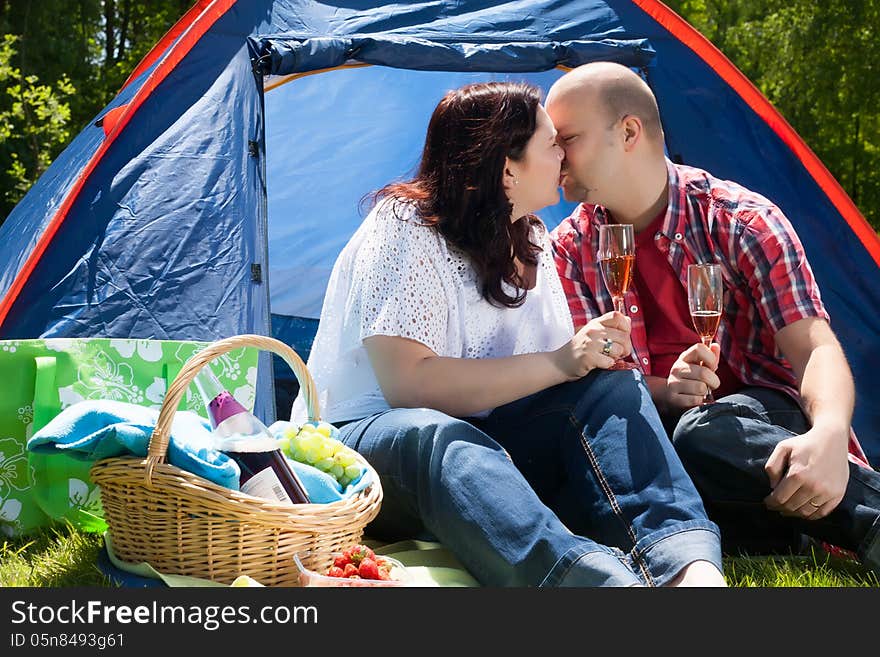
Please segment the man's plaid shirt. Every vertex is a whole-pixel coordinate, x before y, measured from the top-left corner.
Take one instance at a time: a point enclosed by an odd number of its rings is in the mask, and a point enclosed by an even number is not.
[[[798,382],[790,366],[776,347],[774,336],[781,328],[806,317],[819,317],[830,321],[800,240],[782,211],[767,199],[732,182],[720,180],[699,169],[668,162],[669,194],[665,220],[654,238],[686,291],[688,264],[714,262],[720,264],[725,286],[722,320],[715,338],[727,363],[745,385],[779,389],[799,400]],[[602,280],[595,257],[598,244],[598,226],[609,221],[603,207],[582,204],[552,232],[555,259],[576,330],[591,319],[613,310],[612,300]],[[632,321],[632,342],[635,355],[645,375],[653,374],[640,300],[632,288],[625,298],[627,313]],[[866,457],[853,433],[849,445],[850,459],[867,466]]]

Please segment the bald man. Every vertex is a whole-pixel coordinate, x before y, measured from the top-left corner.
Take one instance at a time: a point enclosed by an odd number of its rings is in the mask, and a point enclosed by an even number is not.
[[[776,552],[800,549],[803,535],[852,551],[866,564],[880,572],[880,474],[870,469],[850,426],[854,401],[853,381],[845,356],[829,325],[829,318],[798,236],[779,208],[762,196],[696,168],[675,164],[664,156],[664,137],[655,96],[641,77],[625,66],[605,62],[584,65],[564,75],[550,90],[545,104],[565,153],[561,178],[565,198],[581,204],[553,233],[555,257],[576,328],[614,308],[596,263],[598,226],[608,223],[632,223],[636,236],[636,268],[625,307],[632,323],[628,341],[613,348],[615,354],[631,354],[640,368],[680,456],[703,497],[710,515],[720,525],[726,550]],[[711,348],[702,344],[692,325],[687,300],[687,265],[714,262],[721,265],[725,291],[721,323]],[[702,404],[706,391],[713,390],[717,403]]]

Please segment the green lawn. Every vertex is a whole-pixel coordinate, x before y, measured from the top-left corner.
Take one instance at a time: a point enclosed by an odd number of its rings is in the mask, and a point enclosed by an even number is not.
[[[58,527],[45,530],[31,537],[5,540],[0,547],[0,586],[70,587],[75,586],[111,586],[111,581],[96,568],[97,556],[103,542],[99,535],[82,533],[69,527]],[[874,587],[880,586],[876,577],[858,564],[816,552],[809,557],[741,557],[725,559],[725,574],[729,585],[741,587]]]
[[[102,535],[83,533],[70,527],[60,526],[45,529],[29,537],[4,540],[0,549],[0,586],[70,587],[75,586],[111,586],[111,581],[98,570],[96,563],[98,554],[103,544]]]

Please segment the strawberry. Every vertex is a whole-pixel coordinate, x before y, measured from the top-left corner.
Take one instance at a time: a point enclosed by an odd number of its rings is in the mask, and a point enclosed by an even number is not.
[[[334,565],[334,566],[330,567],[328,571],[327,575],[331,577],[340,577],[340,578],[344,576],[344,572],[343,568]]]
[[[344,569],[347,564],[351,563],[350,554],[348,557],[343,554],[342,556],[339,556],[334,559],[333,566],[341,568],[339,569]]]
[[[377,578],[380,580],[386,581],[391,579],[388,568],[384,567],[378,567],[378,573],[379,577]]]
[[[358,573],[361,578],[377,580],[380,578],[378,566],[375,560],[368,557],[362,559],[358,568]]]
[[[353,547],[350,554],[351,562],[358,566],[364,558],[375,560],[375,554],[371,549],[363,545],[358,544]]]
[[[348,563],[343,570],[343,577],[349,577],[352,575],[358,574],[359,571],[357,566],[352,563]]]

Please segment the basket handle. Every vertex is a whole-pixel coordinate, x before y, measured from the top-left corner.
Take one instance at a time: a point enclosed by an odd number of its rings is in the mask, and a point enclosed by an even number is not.
[[[146,484],[150,485],[152,472],[156,464],[165,462],[173,418],[183,396],[201,368],[217,357],[241,347],[253,347],[272,352],[282,357],[291,368],[301,388],[308,413],[309,420],[316,422],[320,420],[320,411],[317,393],[314,381],[301,357],[289,346],[274,338],[252,334],[244,334],[216,341],[203,350],[190,357],[170,385],[163,400],[156,426],[149,441],[145,478]]]

